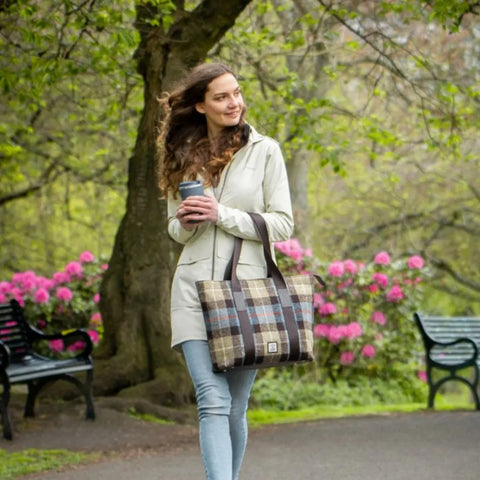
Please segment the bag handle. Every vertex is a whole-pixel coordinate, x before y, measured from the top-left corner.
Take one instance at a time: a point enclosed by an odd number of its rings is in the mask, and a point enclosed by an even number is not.
[[[261,214],[251,212],[247,212],[252,219],[256,231],[259,238],[262,242],[267,269],[267,278],[273,278],[276,286],[286,288],[286,284],[282,274],[273,259],[271,254],[269,236],[265,220]],[[231,280],[237,284],[238,284],[238,278],[236,272],[237,266],[243,241],[240,237],[235,237],[234,244],[234,250],[225,270],[224,276],[224,280]]]

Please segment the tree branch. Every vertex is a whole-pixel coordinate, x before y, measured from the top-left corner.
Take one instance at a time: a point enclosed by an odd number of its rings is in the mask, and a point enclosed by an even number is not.
[[[38,180],[34,183],[18,191],[7,194],[0,196],[0,207],[12,201],[29,196],[39,190],[44,186],[49,183],[50,183],[61,174],[55,171],[57,165],[54,161],[42,174]]]
[[[475,292],[480,293],[480,283],[473,280],[465,277],[460,273],[449,263],[447,261],[427,254],[427,258],[429,263],[434,266],[438,269],[446,273],[457,282]]]

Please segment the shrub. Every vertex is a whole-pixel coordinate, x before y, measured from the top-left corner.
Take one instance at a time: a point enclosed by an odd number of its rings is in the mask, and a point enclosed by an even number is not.
[[[78,259],[67,264],[62,271],[55,272],[50,279],[39,275],[32,271],[20,272],[13,274],[11,281],[0,281],[0,303],[4,303],[11,299],[16,299],[24,309],[25,317],[32,325],[47,333],[75,328],[83,328],[87,330],[95,345],[99,343],[103,332],[101,315],[98,308],[99,296],[99,288],[103,272],[108,267],[103,264],[89,251],[82,252]],[[60,351],[64,348],[60,341],[52,341],[49,346],[52,351]],[[81,345],[71,344],[68,349],[75,350]]]
[[[421,356],[421,346],[412,317],[413,312],[417,309],[421,296],[422,277],[426,274],[423,259],[417,255],[392,261],[389,254],[384,251],[378,253],[371,262],[365,263],[351,259],[339,260],[323,265],[313,257],[311,250],[302,248],[297,239],[275,244],[279,266],[285,273],[320,273],[326,285],[318,289],[314,296],[315,312],[315,333],[317,352],[317,363],[324,377],[336,381],[360,375],[388,379],[392,373],[407,366],[415,377],[418,372]]]

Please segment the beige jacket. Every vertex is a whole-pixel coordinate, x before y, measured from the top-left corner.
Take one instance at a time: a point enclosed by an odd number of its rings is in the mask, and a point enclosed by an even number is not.
[[[267,275],[262,246],[257,236],[251,219],[246,212],[262,213],[267,225],[271,242],[287,240],[293,232],[293,219],[288,182],[284,160],[278,143],[270,138],[261,135],[252,128],[246,145],[234,155],[232,160],[223,171],[219,184],[216,188],[209,188],[205,191],[215,196],[218,202],[218,220],[216,224],[206,222],[192,231],[186,231],[175,217],[176,211],[181,199],[168,198],[168,232],[174,240],[184,245],[173,279],[171,299],[172,348],[188,340],[207,339],[201,307],[195,284],[197,280],[215,279],[219,280],[223,279],[225,268],[233,252],[234,235],[244,239],[237,271],[239,278],[261,278]]]

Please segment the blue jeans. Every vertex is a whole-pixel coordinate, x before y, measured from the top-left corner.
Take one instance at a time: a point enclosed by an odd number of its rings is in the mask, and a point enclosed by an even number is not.
[[[200,448],[207,480],[237,480],[245,452],[248,434],[246,414],[250,392],[256,376],[256,370],[233,370],[223,373],[213,373],[212,364],[207,341],[193,340],[182,343],[182,348],[190,374],[195,388],[199,421]]]

